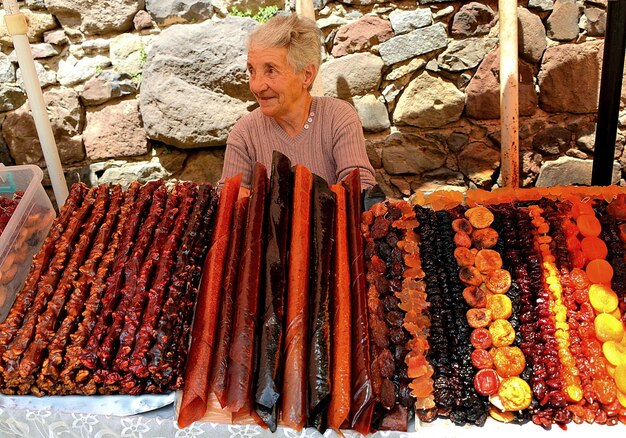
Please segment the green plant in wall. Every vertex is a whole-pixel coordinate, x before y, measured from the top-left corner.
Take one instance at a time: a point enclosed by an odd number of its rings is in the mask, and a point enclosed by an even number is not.
[[[260,23],[264,23],[274,16],[278,10],[277,6],[271,5],[273,6],[261,7],[255,15],[251,9],[240,10],[234,5],[229,12],[230,15],[243,17],[247,17],[251,18]]]
[[[138,53],[139,51],[139,70],[133,74],[132,74],[131,78],[134,82],[138,84],[141,82],[142,72],[147,60],[147,53],[146,49],[145,44],[142,43],[139,48]]]

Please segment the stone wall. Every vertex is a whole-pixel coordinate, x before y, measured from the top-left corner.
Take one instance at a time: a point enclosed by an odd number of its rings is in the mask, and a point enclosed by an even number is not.
[[[293,10],[296,5],[269,1],[211,0],[25,0],[19,4],[30,22],[29,37],[60,154],[69,182],[80,180],[96,183],[164,178],[215,182],[220,176],[226,138],[236,120],[256,105],[247,85],[245,66],[245,36],[257,23],[253,19],[228,16],[234,5],[240,10],[276,4],[281,10]],[[435,0],[403,1],[346,0],[339,2],[315,0],[317,21],[325,36],[325,54],[321,71],[324,94],[351,101],[362,119],[370,158],[382,187],[391,196],[409,195],[415,189],[493,187],[498,181],[500,152],[498,30],[497,0],[476,2]],[[523,185],[584,184],[590,181],[607,0],[525,0],[519,1],[520,143],[521,180]],[[2,23],[0,27],[0,159],[4,164],[44,163],[11,41]],[[613,179],[623,184],[626,111],[621,110]],[[620,101],[626,107],[626,79]]]

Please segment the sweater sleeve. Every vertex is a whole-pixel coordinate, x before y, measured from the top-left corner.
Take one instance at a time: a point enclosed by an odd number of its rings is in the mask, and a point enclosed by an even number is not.
[[[333,154],[336,166],[337,177],[337,181],[341,181],[352,172],[355,168],[359,168],[362,188],[368,188],[376,184],[375,174],[366,152],[362,125],[356,111],[347,103],[345,109],[346,113],[340,119],[347,121],[339,126],[334,134],[334,139]]]
[[[234,126],[228,137],[223,166],[222,175],[218,183],[218,188],[221,188],[226,178],[234,176],[241,173],[242,177],[241,185],[250,188],[253,163],[253,159],[250,155],[246,142],[244,134],[245,130],[244,124],[247,122],[241,118]]]

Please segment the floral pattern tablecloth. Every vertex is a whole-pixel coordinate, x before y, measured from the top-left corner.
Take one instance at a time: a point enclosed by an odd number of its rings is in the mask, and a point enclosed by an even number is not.
[[[328,430],[324,435],[311,428],[298,432],[291,429],[281,428],[274,434],[257,426],[245,425],[231,425],[197,422],[184,429],[180,429],[176,426],[173,406],[168,406],[157,410],[136,415],[122,417],[102,414],[69,413],[46,409],[42,410],[7,408],[0,407],[0,438],[7,438],[110,438],[114,437],[127,438],[193,438],[198,437],[227,438],[340,438],[338,433]],[[566,432],[557,427],[547,431],[531,424],[521,426],[502,424],[489,420],[484,427],[458,427],[445,420],[438,420],[433,423],[417,427],[417,432],[379,432],[369,435],[368,438],[483,438],[491,437],[508,438],[534,438],[538,435],[549,437],[561,436],[566,433],[568,437],[599,435],[603,438],[616,437],[623,438],[626,434],[626,426],[570,425]],[[363,438],[361,434],[351,431],[344,431],[345,438]]]

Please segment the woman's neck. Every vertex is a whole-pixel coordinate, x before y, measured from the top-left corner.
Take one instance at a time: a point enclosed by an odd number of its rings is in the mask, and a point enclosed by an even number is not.
[[[302,102],[295,105],[294,111],[284,117],[276,117],[276,121],[281,128],[291,137],[296,137],[303,128],[310,113],[313,97],[307,92],[303,97]]]

